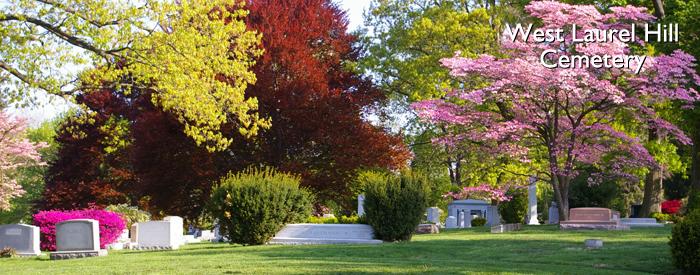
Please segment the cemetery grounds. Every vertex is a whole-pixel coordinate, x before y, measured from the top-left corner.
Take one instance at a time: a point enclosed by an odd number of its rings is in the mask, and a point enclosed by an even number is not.
[[[243,246],[220,243],[189,244],[172,251],[110,251],[110,256],[68,260],[50,261],[45,253],[40,257],[0,259],[0,274],[272,274],[384,273],[405,274],[425,273],[458,274],[629,274],[669,273],[673,271],[668,245],[670,226],[659,228],[636,228],[626,231],[582,230],[562,231],[555,225],[525,226],[522,231],[497,234],[490,233],[487,227],[458,230],[448,230],[434,235],[415,235],[411,242],[387,243],[376,245],[363,245]],[[596,250],[583,249],[584,239],[596,238],[604,240],[604,248]]]

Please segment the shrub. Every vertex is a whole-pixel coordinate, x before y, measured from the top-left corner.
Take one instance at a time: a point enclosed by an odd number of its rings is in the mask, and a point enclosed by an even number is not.
[[[307,219],[307,223],[320,224],[335,224],[339,223],[339,219],[335,217],[317,217],[312,215]]]
[[[700,270],[700,210],[695,210],[688,215],[681,221],[672,227],[672,235],[669,244],[671,247],[673,262],[676,267],[690,274],[694,274]]]
[[[472,219],[471,224],[472,227],[476,227],[483,226],[485,225],[487,221],[486,219],[481,217],[477,217],[477,218]]]
[[[119,204],[115,205],[111,205],[105,208],[105,210],[117,213],[121,215],[125,219],[127,228],[131,228],[134,223],[145,222],[151,220],[151,216],[148,212],[141,210],[134,206],[130,206],[127,204]]]
[[[249,169],[237,174],[230,174],[224,177],[214,186],[208,208],[213,217],[219,220],[222,232],[226,233],[229,242],[247,245],[264,244],[288,223],[301,222],[306,221],[311,212],[313,197],[311,193],[305,189],[299,187],[300,177],[291,174],[279,172],[271,168]]]
[[[681,200],[669,200],[662,202],[661,206],[662,212],[662,213],[667,214],[674,214],[678,213],[682,206],[682,204]]]
[[[660,213],[654,212],[656,213],[652,213],[650,216],[660,222],[667,222],[672,220],[672,216],[670,214],[666,214]]]
[[[41,249],[52,251],[56,250],[56,224],[66,220],[79,219],[91,219],[99,221],[100,247],[104,249],[108,245],[118,239],[122,232],[126,227],[126,223],[120,214],[105,210],[91,209],[85,210],[59,211],[41,211],[33,215],[34,225],[40,227],[41,237]]]
[[[527,210],[527,195],[524,189],[511,189],[505,194],[513,198],[509,201],[501,202],[498,206],[498,210],[501,217],[504,222],[508,224],[513,223],[521,223],[524,221]]]
[[[398,241],[410,240],[416,228],[421,221],[427,205],[428,197],[428,186],[424,177],[409,172],[405,172],[400,175],[377,173],[371,176],[365,177],[365,207],[367,223],[373,227],[376,237],[385,241]]]
[[[0,250],[0,258],[12,258],[17,257],[17,252],[14,248],[10,247],[5,247],[1,249]]]
[[[338,222],[341,224],[366,224],[366,221],[365,216],[359,217],[355,215],[351,215],[353,216],[340,216],[340,218],[338,218]]]

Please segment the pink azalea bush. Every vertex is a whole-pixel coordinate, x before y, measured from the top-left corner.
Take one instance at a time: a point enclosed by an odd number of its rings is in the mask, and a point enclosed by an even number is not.
[[[55,210],[51,211],[41,211],[33,216],[34,225],[40,227],[41,237],[41,250],[56,251],[56,224],[66,220],[77,219],[93,219],[99,221],[100,239],[100,247],[104,249],[108,245],[115,241],[126,227],[126,223],[120,214],[104,210],[94,209],[62,211]]]
[[[506,195],[506,191],[510,188],[496,188],[491,186],[487,184],[483,184],[478,186],[472,187],[464,187],[458,192],[449,192],[442,196],[446,198],[451,198],[456,200],[471,199],[489,200],[499,202],[508,201],[512,199],[512,196]]]

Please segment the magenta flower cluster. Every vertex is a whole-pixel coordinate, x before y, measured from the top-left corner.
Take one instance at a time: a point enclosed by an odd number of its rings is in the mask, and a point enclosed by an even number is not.
[[[94,209],[88,209],[84,210],[58,211],[41,211],[33,216],[34,225],[40,227],[41,237],[41,250],[56,251],[56,224],[66,220],[79,219],[93,219],[99,221],[100,241],[100,247],[103,249],[108,245],[116,241],[122,232],[126,227],[126,223],[120,214],[104,210]]]
[[[487,184],[483,184],[478,186],[472,187],[464,187],[457,193],[451,191],[442,196],[446,198],[451,198],[456,200],[471,199],[490,200],[498,202],[509,201],[512,199],[512,196],[507,196],[506,193],[507,188],[495,188]]]

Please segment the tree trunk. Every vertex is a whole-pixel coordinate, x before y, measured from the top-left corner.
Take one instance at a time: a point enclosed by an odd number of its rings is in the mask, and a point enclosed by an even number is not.
[[[664,5],[663,0],[652,0],[654,7],[655,11],[654,13],[658,20],[659,19],[663,19],[665,16]]]
[[[559,221],[565,221],[569,219],[568,215],[569,213],[568,190],[564,190],[564,187],[568,188],[568,184],[562,182],[561,178],[553,177],[550,181],[552,186],[554,190],[554,197],[557,203],[559,215]]]
[[[663,190],[662,186],[663,176],[662,171],[658,168],[651,168],[650,172],[646,175],[645,182],[643,203],[640,212],[640,216],[645,217],[650,217],[651,214],[656,212],[658,213],[662,211],[660,205],[663,199]],[[659,139],[655,129],[650,129],[648,132],[648,138],[649,142],[653,142]]]

